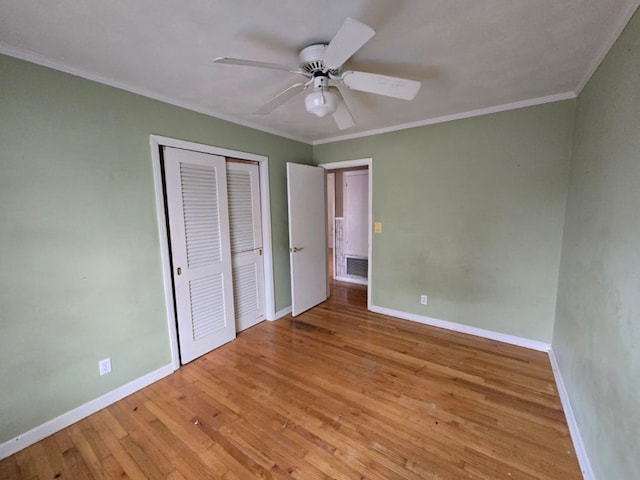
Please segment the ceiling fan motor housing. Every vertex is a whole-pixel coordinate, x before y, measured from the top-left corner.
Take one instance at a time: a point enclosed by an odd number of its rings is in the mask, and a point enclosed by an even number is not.
[[[313,76],[320,74],[326,75],[326,73],[337,74],[337,70],[332,70],[328,72],[325,72],[326,68],[323,60],[324,52],[327,47],[327,44],[314,44],[303,49],[299,54],[299,60],[300,68],[305,72]]]

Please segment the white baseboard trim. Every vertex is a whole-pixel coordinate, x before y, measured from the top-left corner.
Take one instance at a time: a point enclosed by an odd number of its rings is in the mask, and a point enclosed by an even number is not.
[[[72,410],[67,412],[12,439],[0,444],[0,460],[5,458],[33,444],[102,409],[174,372],[173,364],[168,364],[115,389]]]
[[[595,480],[595,476],[592,469],[591,464],[589,459],[573,412],[568,393],[565,386],[557,360],[552,348],[549,352],[549,357],[559,395],[574,447],[584,480]]]
[[[292,311],[292,306],[289,306],[279,311],[275,312],[275,318],[272,320],[277,320],[291,313]]]
[[[551,348],[551,344],[547,343],[502,333],[470,326],[453,322],[446,321],[424,316],[373,305],[369,309],[374,312],[409,320],[428,325],[477,336],[494,340],[544,352],[549,352]]]

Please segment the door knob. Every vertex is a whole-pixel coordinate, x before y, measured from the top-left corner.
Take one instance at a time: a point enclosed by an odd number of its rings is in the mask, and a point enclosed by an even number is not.
[[[303,247],[293,247],[289,250],[293,253],[295,253],[299,251],[303,250]]]
[[[183,268],[179,267],[177,269],[177,275],[181,275],[182,271],[182,269]]]

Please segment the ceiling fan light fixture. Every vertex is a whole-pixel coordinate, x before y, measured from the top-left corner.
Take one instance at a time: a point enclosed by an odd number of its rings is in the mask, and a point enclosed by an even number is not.
[[[254,114],[268,114],[301,92],[313,87],[311,92],[305,98],[306,111],[322,118],[332,113],[336,124],[340,130],[351,128],[354,124],[354,119],[341,92],[342,86],[353,90],[407,100],[413,100],[421,86],[421,82],[402,78],[357,71],[344,71],[343,66],[364,44],[374,36],[375,32],[372,28],[352,18],[347,18],[328,44],[318,43],[310,45],[302,49],[299,54],[299,65],[296,69],[289,66],[238,58],[220,57],[214,59],[214,63],[245,66],[284,71],[304,76],[307,80],[290,86],[283,90],[257,110]]]
[[[333,114],[337,110],[338,104],[338,99],[336,95],[327,89],[320,88],[307,95],[305,99],[305,106],[307,111],[319,117],[324,117],[329,114]]]

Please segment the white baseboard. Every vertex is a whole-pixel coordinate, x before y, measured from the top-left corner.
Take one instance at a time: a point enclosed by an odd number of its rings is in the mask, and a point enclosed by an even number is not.
[[[432,318],[425,316],[410,313],[373,305],[369,309],[374,312],[409,320],[436,327],[490,339],[523,347],[544,352],[549,352],[552,347],[549,343],[542,342],[525,338],[456,323]]]
[[[279,311],[275,312],[275,318],[272,320],[277,320],[291,313],[292,311],[292,306],[289,306]]]
[[[172,373],[174,369],[171,363],[134,380],[53,419],[1,444],[0,445],[0,460],[5,458],[43,439],[92,414],[143,388]]]
[[[591,464],[589,459],[573,412],[568,393],[565,386],[557,360],[554,353],[553,349],[550,349],[549,356],[552,369],[555,379],[558,391],[574,447],[584,480],[595,480],[595,476],[592,469]]]

